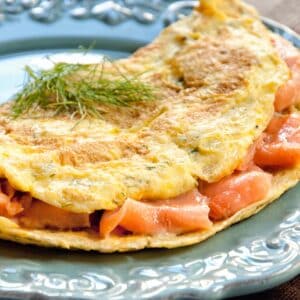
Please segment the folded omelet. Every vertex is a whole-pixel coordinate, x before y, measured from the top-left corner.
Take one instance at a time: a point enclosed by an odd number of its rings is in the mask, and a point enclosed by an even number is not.
[[[68,114],[50,114],[41,107],[15,118],[11,113],[14,101],[4,104],[0,110],[0,237],[8,240],[39,245],[106,252],[135,250],[150,247],[177,247],[196,243],[235,223],[256,213],[298,182],[300,177],[300,114],[297,107],[299,101],[300,53],[288,43],[265,29],[255,10],[237,0],[202,0],[200,6],[191,14],[165,29],[152,43],[136,52],[129,58],[110,63],[105,72],[116,70],[127,76],[138,76],[141,81],[155,89],[155,101],[143,101],[126,106],[101,104],[102,118],[89,116],[79,120]],[[90,66],[96,72],[103,72],[103,65]]]

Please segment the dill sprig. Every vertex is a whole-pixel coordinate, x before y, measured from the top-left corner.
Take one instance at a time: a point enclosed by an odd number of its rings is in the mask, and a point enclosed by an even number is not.
[[[16,95],[12,107],[12,113],[14,117],[18,117],[23,114],[33,111],[38,108],[45,110],[51,110],[55,114],[66,113],[83,118],[87,116],[100,117],[103,111],[103,104],[107,105],[122,106],[129,106],[135,103],[150,101],[154,99],[154,92],[151,86],[140,81],[138,76],[132,77],[128,77],[123,74],[115,67],[118,72],[113,78],[105,76],[104,61],[100,72],[96,65],[92,69],[90,65],[58,63],[50,70],[35,71],[27,65],[25,68],[28,79],[21,92]]]

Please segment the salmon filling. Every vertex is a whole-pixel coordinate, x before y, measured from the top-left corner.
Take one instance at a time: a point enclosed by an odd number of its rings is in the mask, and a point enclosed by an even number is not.
[[[21,227],[37,229],[72,230],[91,230],[98,231],[101,239],[110,235],[139,234],[154,235],[167,233],[178,234],[209,229],[214,223],[228,218],[247,206],[264,199],[268,194],[272,185],[272,170],[291,167],[300,163],[300,117],[296,114],[280,114],[294,105],[300,103],[300,56],[298,51],[282,38],[278,37],[273,42],[278,52],[286,62],[291,71],[291,79],[279,89],[275,97],[274,107],[276,112],[268,127],[262,135],[250,148],[246,157],[233,174],[215,183],[200,182],[198,188],[171,199],[154,201],[150,202],[127,199],[123,206],[113,211],[96,212],[92,214],[76,213],[55,207],[33,198],[27,193],[17,191],[10,185],[6,179],[0,179],[0,215],[15,220]]]
[[[288,42],[284,39],[279,36],[272,41],[281,58],[285,61],[289,68],[291,72],[291,77],[286,84],[279,89],[276,94],[274,106],[276,111],[280,112],[290,107],[291,105],[300,103],[300,58],[299,51]]]
[[[219,221],[228,218],[249,205],[265,198],[271,187],[272,175],[260,170],[252,170],[254,171],[241,172],[227,177],[219,182],[210,184],[204,184],[201,190],[201,192],[209,198],[209,204],[210,210],[209,217],[214,221]]]
[[[46,228],[51,229],[57,229],[64,230],[90,227],[89,214],[83,214],[70,212],[53,206],[38,200],[34,199],[27,193],[22,193],[17,191],[9,184],[7,180],[3,179],[0,182],[0,215],[9,218],[13,219],[18,222],[22,226],[28,228],[42,229]]]
[[[107,237],[117,226],[121,226],[131,232],[138,234],[147,234],[152,235],[166,233],[173,233],[177,234],[210,228],[213,224],[209,219],[209,208],[207,198],[199,193],[200,192],[196,189],[172,199],[157,201],[149,203],[136,201],[130,199],[126,200],[125,204],[119,209],[111,212],[109,211],[104,212],[99,225],[99,232],[101,237]]]

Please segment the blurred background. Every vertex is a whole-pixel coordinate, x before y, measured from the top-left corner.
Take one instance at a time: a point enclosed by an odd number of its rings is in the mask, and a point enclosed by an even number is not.
[[[275,20],[287,25],[294,30],[300,33],[300,0],[247,0],[246,2],[255,6],[259,10],[262,15],[269,17]]]

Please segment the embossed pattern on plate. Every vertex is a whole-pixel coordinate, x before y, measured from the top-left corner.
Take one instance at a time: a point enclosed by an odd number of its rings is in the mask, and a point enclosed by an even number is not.
[[[75,19],[82,19],[93,18],[111,25],[115,25],[124,22],[129,19],[133,19],[140,23],[144,23],[145,24],[155,22],[159,17],[162,12],[166,9],[168,14],[187,9],[195,5],[196,1],[178,1],[173,5],[167,0],[156,0],[152,1],[136,0],[101,0],[103,1],[88,0],[6,0],[0,2],[0,22],[2,21],[9,20],[11,15],[16,15],[25,12],[27,12],[33,20],[41,22],[51,23],[56,21],[65,15],[68,15]]]
[[[42,249],[30,246],[23,246],[6,242],[0,242],[0,298],[5,299],[28,299],[33,297],[70,299],[149,299],[155,297],[161,299],[179,299],[183,298],[208,299],[219,299],[259,291],[276,285],[290,279],[300,273],[300,208],[299,204],[300,190],[299,185],[287,193],[279,200],[255,216],[222,232],[205,242],[195,246],[172,250],[146,250],[138,253],[107,255],[101,255],[96,253],[70,252],[60,250]],[[159,21],[172,22],[194,5],[195,1],[186,1],[186,7],[180,1],[172,5]],[[263,19],[267,26],[293,42],[296,46],[300,47],[300,38],[287,28],[267,19]]]
[[[282,281],[281,277],[288,279],[300,272],[300,210],[291,209],[297,206],[297,200],[299,193],[299,187],[292,190],[281,199],[281,203],[275,203],[264,212],[245,222],[249,224],[239,224],[214,238],[215,240],[229,237],[237,233],[241,227],[241,236],[235,237],[240,241],[244,233],[255,235],[247,238],[233,247],[229,246],[228,251],[212,251],[213,254],[205,257],[197,256],[197,251],[201,252],[201,245],[177,250],[166,250],[158,251],[148,250],[142,253],[106,255],[90,254],[80,252],[68,254],[66,251],[40,250],[4,243],[1,247],[6,246],[11,247],[12,256],[18,260],[14,265],[9,265],[10,255],[6,255],[9,261],[3,262],[3,248],[0,252],[1,258],[0,277],[0,295],[7,294],[21,299],[37,293],[49,297],[67,297],[83,299],[150,299],[154,296],[163,299],[179,299],[183,297],[193,297],[201,299],[220,299],[227,296],[237,295],[269,287]],[[278,216],[280,209],[284,212],[295,210],[283,217],[274,231],[265,237],[249,230],[249,225],[257,223],[266,226],[263,221],[265,215],[267,221],[278,206],[274,217]],[[84,265],[88,268],[98,260],[99,271],[85,271]],[[66,259],[65,264],[56,270],[56,259]],[[53,270],[49,270],[47,263],[49,258],[54,260]],[[72,270],[69,265],[77,261],[79,266]],[[295,203],[291,206],[282,201],[290,201]],[[214,246],[219,249],[218,245],[213,243],[209,246]],[[30,259],[25,259],[30,250]],[[108,264],[103,265],[106,259]]]

